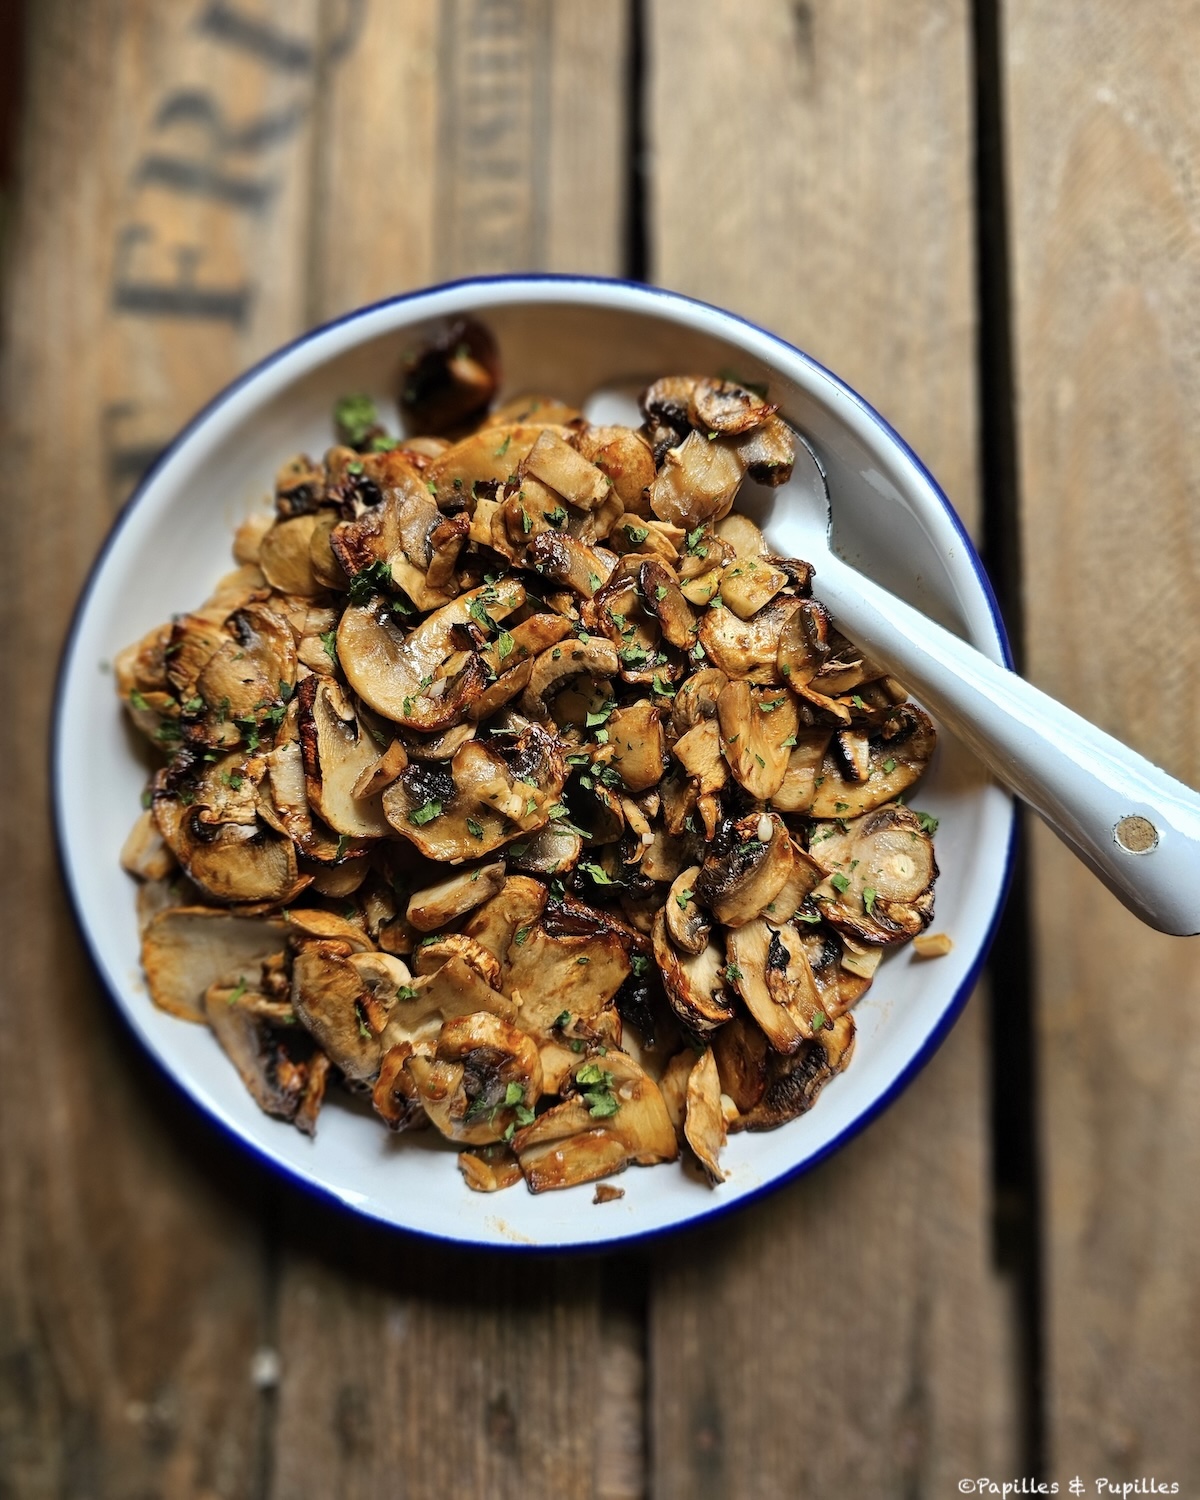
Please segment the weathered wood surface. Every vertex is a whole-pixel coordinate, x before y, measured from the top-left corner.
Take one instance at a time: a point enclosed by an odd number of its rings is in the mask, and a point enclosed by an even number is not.
[[[978,996],[940,1055],[889,1115],[812,1177],[720,1226],[637,1255],[519,1264],[421,1245],[312,1204],[241,1159],[141,1058],[96,987],[66,911],[51,852],[44,747],[54,668],[73,598],[120,499],[147,458],[232,374],[314,321],[424,281],[504,269],[624,270],[632,123],[630,19],[645,20],[646,234],[651,276],[775,326],[855,382],[912,440],[971,523],[977,525],[972,53],[967,0],[759,2],[726,0],[110,0],[28,3],[20,177],[7,228],[0,382],[0,625],[9,712],[0,717],[0,886],[9,933],[0,1037],[0,1496],[271,1498],[368,1495],[639,1496],[949,1495],[963,1475],[1022,1473],[1013,1293],[989,1263],[988,1060]],[[1194,8],[1178,0],[1151,11],[1105,0],[1079,14],[1035,0],[1004,9],[1030,667],[1040,682],[1195,782],[1196,738],[1196,291]],[[1200,1481],[1200,1444],[1190,1410],[1200,1377],[1194,1261],[1200,1121],[1188,1078],[1200,1059],[1190,947],[1146,934],[1047,838],[1035,842],[1047,1264],[1051,1475]],[[1117,1053],[1109,1040],[1152,995],[1160,1035]]]
[[[1200,781],[1200,572],[1200,426],[1200,208],[1195,181],[1200,95],[1193,59],[1200,16],[1194,4],[1135,5],[1099,0],[1085,9],[1018,0],[1006,9],[1007,99],[1028,667],[1037,682],[1194,786]],[[1048,1424],[1054,1469],[1129,1481],[1152,1475],[1187,1492],[1200,1484],[1200,1432],[1194,1419],[1200,1380],[1200,1294],[1196,1274],[1200,1170],[1200,974],[1194,942],[1161,937],[1140,926],[1042,830],[1033,866],[1046,1250]]]
[[[718,1230],[682,1242],[661,1256],[650,1309],[655,1493],[664,1497],[949,1494],[961,1476],[1011,1471],[1017,1460],[1004,1290],[990,1271],[986,1063],[978,995],[947,1046],[897,1106],[861,1140],[800,1182]],[[791,338],[854,383],[910,438],[971,524],[977,522],[968,7],[964,4],[758,4],[752,28],[734,0],[693,8],[684,0],[653,0],[649,41],[653,215],[649,233],[655,279],[736,309]]]

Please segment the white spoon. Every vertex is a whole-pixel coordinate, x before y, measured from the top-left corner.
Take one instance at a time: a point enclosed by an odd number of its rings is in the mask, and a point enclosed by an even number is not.
[[[815,592],[842,631],[875,660],[886,667],[1009,788],[1035,810],[1132,912],[1157,930],[1176,935],[1200,934],[1200,795],[1010,671],[998,665],[852,567],[832,549],[829,491],[819,461],[801,438],[792,479],[776,493],[775,505],[786,504],[791,550],[816,568]]]

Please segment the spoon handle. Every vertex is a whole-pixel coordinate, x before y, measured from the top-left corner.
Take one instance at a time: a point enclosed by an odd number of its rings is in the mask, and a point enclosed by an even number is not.
[[[845,633],[868,654],[891,671],[1011,790],[1031,806],[1132,912],[1155,929],[1175,935],[1200,934],[1200,795],[1012,672],[1000,666],[830,553],[818,563],[817,592]]]

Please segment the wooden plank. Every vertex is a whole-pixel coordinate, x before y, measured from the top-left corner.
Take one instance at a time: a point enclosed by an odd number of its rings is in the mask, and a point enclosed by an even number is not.
[[[1199,782],[1200,590],[1196,492],[1200,437],[1194,418],[1200,381],[1200,228],[1190,164],[1196,153],[1200,85],[1185,61],[1196,49],[1196,6],[1180,2],[1144,8],[1102,0],[1082,12],[1031,0],[1004,7],[1009,165],[1028,667],[1035,681],[1194,786]],[[1200,979],[1194,946],[1143,929],[1042,829],[1033,844],[1048,1323],[1047,1417],[1054,1472],[1129,1481],[1155,1474],[1184,1493],[1200,1484],[1200,1434],[1193,1416],[1200,1379],[1200,1302],[1193,1251],[1200,1228],[1200,1117],[1194,1080],[1200,1052]],[[1153,1002],[1152,1045],[1134,1044],[1129,1023]]]
[[[228,24],[236,9],[215,3],[48,3],[30,6],[23,159],[7,249],[3,367],[0,621],[6,701],[0,743],[8,791],[2,805],[0,889],[12,942],[5,961],[6,1007],[0,1034],[0,1372],[0,1488],[13,1496],[254,1495],[263,1405],[251,1375],[266,1311],[260,1177],[174,1093],[130,1042],[88,970],[56,874],[47,810],[45,737],[57,658],[70,607],[118,499],[145,458],[220,382],[299,323],[302,266],[294,249],[304,200],[305,125],[315,67],[303,63],[315,9],[278,0],[258,5],[251,45]]]
[[[282,1373],[270,1492],[281,1500],[402,1493],[414,1499],[452,1494],[629,1500],[643,1495],[641,1311],[636,1277],[625,1286],[599,1262],[515,1261],[432,1248],[355,1224],[289,1198],[285,1222],[278,1329]],[[564,0],[407,0],[369,11],[356,69],[337,76],[324,105],[313,275],[316,318],[424,282],[479,272],[537,268],[617,271],[620,263],[621,106],[626,40],[625,4]],[[374,214],[382,182],[396,181],[396,194]]]
[[[947,1045],[901,1102],[859,1141],[798,1184],[709,1234],[663,1249],[654,1286],[650,1357],[655,1495],[950,1494],[961,1476],[1012,1471],[1015,1460],[1014,1380],[1004,1290],[989,1268],[987,1086],[981,1009],[978,996]],[[972,524],[977,520],[973,338],[970,64],[967,5],[929,0],[898,8],[880,0],[756,5],[749,26],[744,6],[721,0],[698,11],[681,0],[651,0],[649,43],[653,269],[656,280],[731,307],[785,334],[850,380],[906,433]]]

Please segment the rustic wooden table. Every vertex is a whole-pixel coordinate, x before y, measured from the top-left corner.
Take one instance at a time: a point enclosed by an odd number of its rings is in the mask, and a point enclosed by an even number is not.
[[[127,1036],[83,959],[56,870],[46,793],[46,734],[56,659],[79,584],[132,481],[176,427],[231,376],[296,332],[371,298],[472,272],[542,268],[640,276],[731,307],[793,339],[856,384],[914,442],[987,549],[1032,677],[1184,778],[1198,781],[1200,262],[1198,8],[1194,0],[1007,0],[493,0],[29,0],[22,30],[6,6],[5,33],[22,51],[17,164],[4,219],[2,662],[4,998],[0,1021],[0,1491],[5,1498],[244,1497],[944,1497],[968,1477],[1171,1482],[1200,1495],[1200,1137],[1198,948],[1142,930],[1047,834],[1034,830],[990,979],[933,1063],[883,1120],[808,1178],[718,1226],[627,1256],[512,1261],[427,1246],[316,1205],[245,1160],[160,1077]]]

